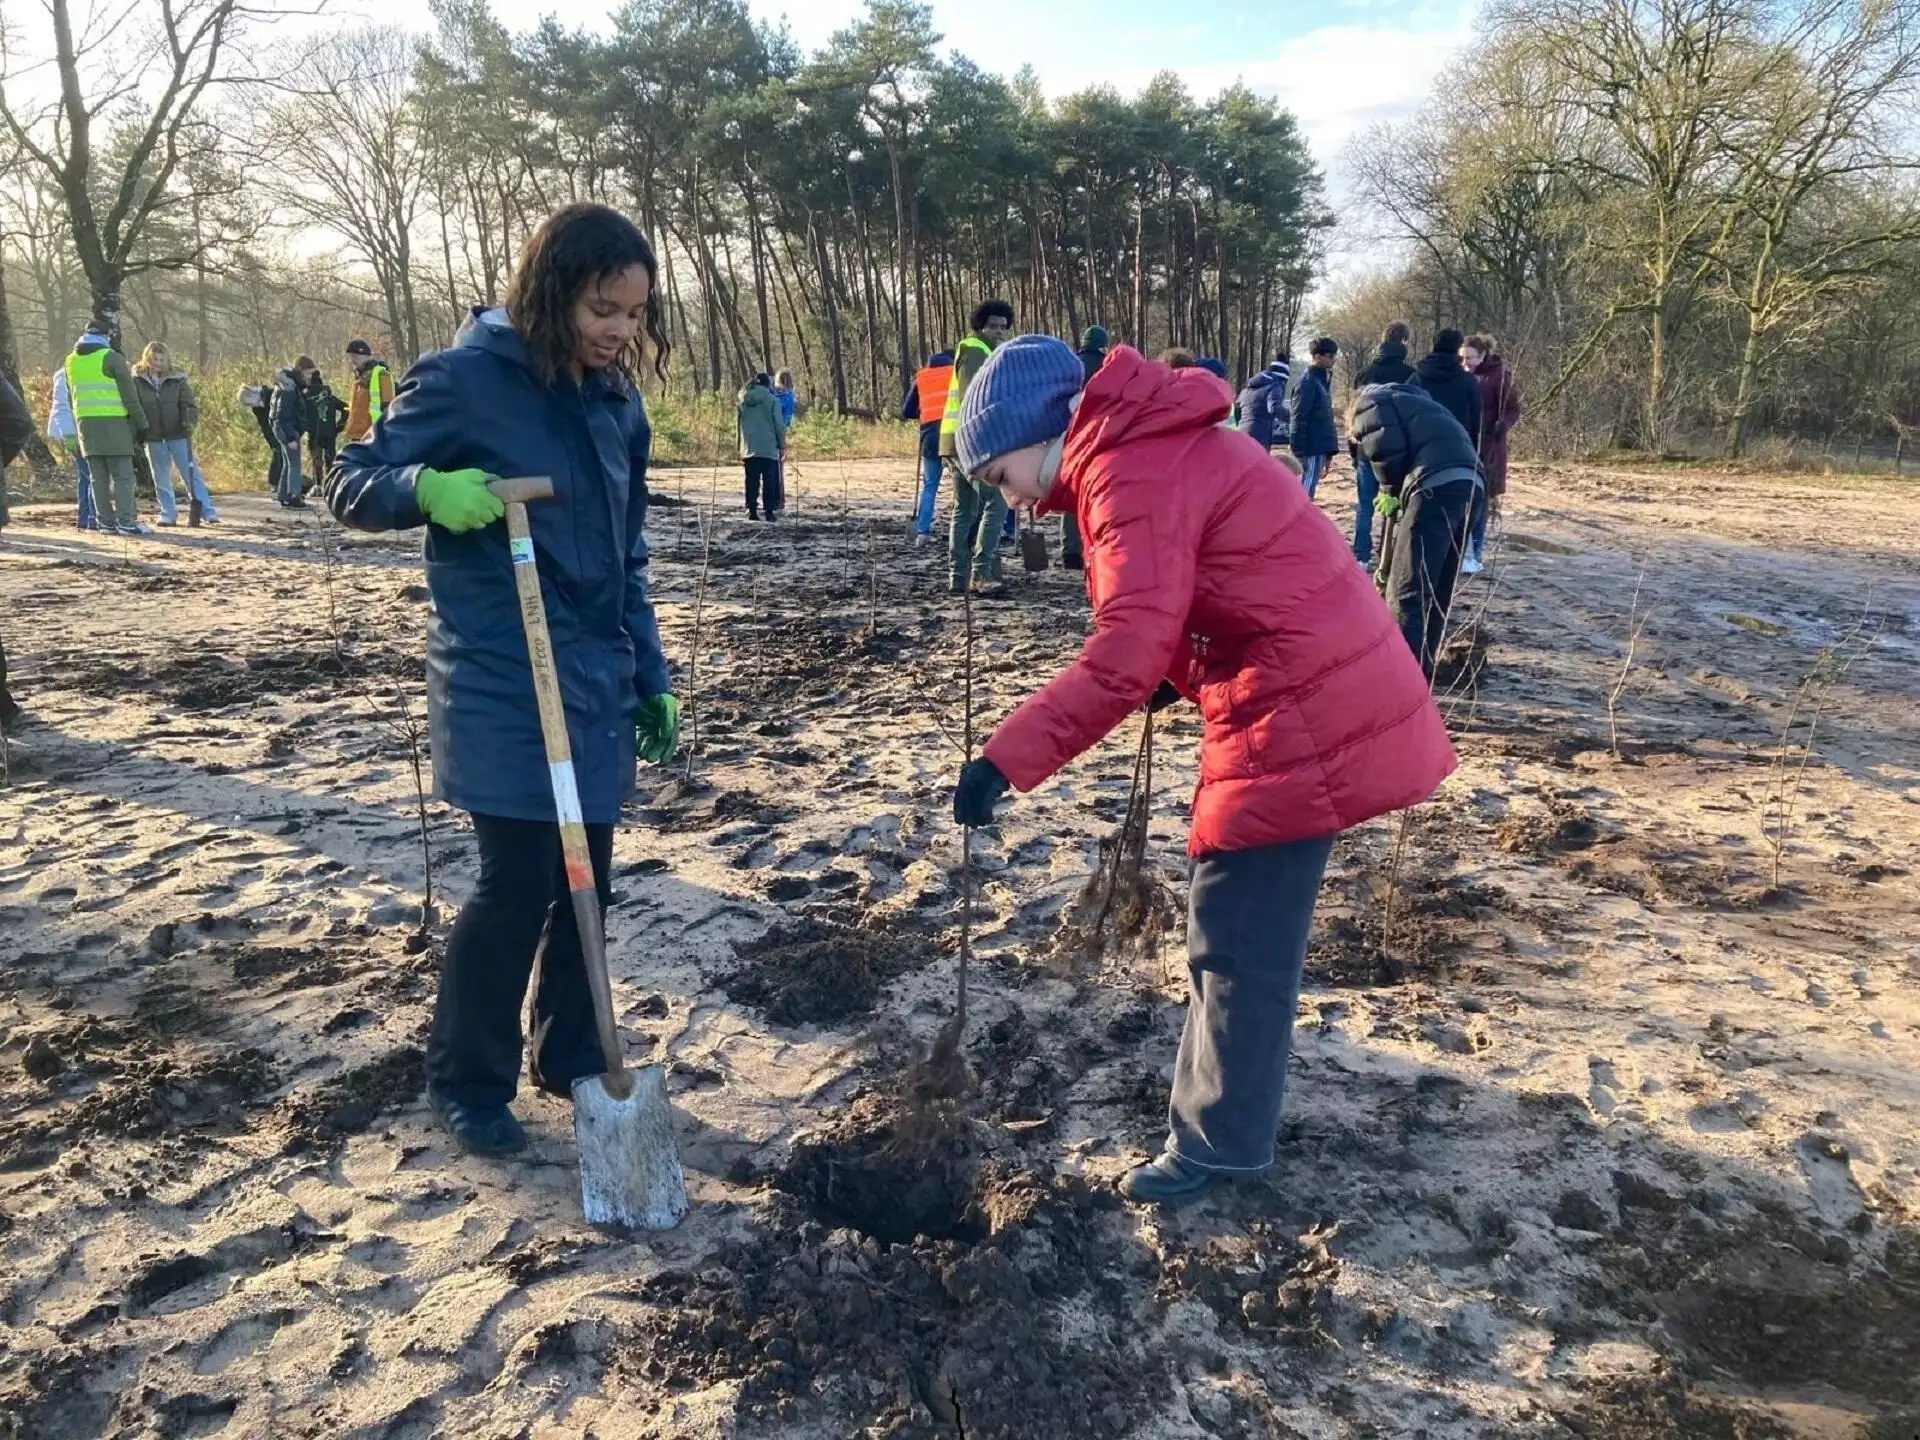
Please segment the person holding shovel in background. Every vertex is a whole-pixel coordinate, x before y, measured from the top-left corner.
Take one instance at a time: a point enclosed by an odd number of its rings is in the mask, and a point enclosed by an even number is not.
[[[1195,701],[1205,721],[1189,844],[1193,862],[1188,939],[1191,997],[1176,1066],[1164,1153],[1125,1175],[1121,1189],[1131,1199],[1184,1204],[1225,1178],[1262,1171],[1273,1163],[1291,1033],[1313,911],[1335,835],[1376,816],[1426,800],[1457,762],[1426,683],[1340,533],[1256,439],[1219,426],[1233,400],[1229,387],[1200,367],[1173,371],[1120,346],[1088,383],[1073,352],[1056,339],[1028,335],[1003,345],[979,371],[961,407],[956,446],[960,467],[1042,514],[1073,509],[1082,531],[1094,629],[1077,661],[1009,715],[959,777],[953,808],[960,825],[988,825],[1007,787],[1030,792],[1144,706]]]
[[[325,488],[331,510],[346,525],[378,532],[426,525],[426,575],[434,603],[428,630],[428,695],[436,794],[471,814],[481,862],[477,885],[453,926],[443,964],[426,1062],[429,1101],[463,1148],[488,1155],[519,1151],[526,1139],[511,1110],[522,1052],[521,1007],[536,963],[534,1083],[564,1097],[574,1081],[604,1071],[555,805],[500,500],[487,488],[496,477],[551,476],[556,495],[528,511],[561,690],[596,887],[605,905],[614,825],[635,784],[634,755],[662,764],[677,750],[679,719],[648,588],[645,473],[652,438],[634,373],[646,350],[663,379],[667,356],[654,250],[634,225],[607,206],[576,203],[553,214],[530,236],[509,283],[504,307],[473,311],[452,348],[425,356],[410,369],[376,429],[342,451]]]

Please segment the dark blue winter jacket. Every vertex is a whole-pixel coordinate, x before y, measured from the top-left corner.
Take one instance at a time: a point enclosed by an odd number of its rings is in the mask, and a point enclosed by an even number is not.
[[[413,491],[418,470],[478,468],[499,477],[551,475],[556,498],[529,505],[530,525],[567,718],[582,810],[588,823],[612,823],[635,784],[634,718],[638,699],[671,688],[647,583],[648,549],[643,535],[650,428],[639,394],[615,371],[591,371],[582,387],[563,375],[551,390],[539,383],[526,348],[501,309],[474,312],[451,349],[425,355],[407,372],[374,434],[343,449],[326,484],[327,503],[344,524],[373,532],[425,525]],[[508,818],[553,820],[555,810],[504,522],[458,536],[430,525],[425,536],[425,569],[433,604],[427,639],[429,719],[437,795],[461,810]]]
[[[1297,457],[1332,456],[1339,450],[1332,405],[1329,371],[1311,365],[1302,372],[1292,398],[1290,448]]]
[[[1264,448],[1286,443],[1288,436],[1287,393],[1288,367],[1284,361],[1277,361],[1249,378],[1237,397],[1238,428]]]

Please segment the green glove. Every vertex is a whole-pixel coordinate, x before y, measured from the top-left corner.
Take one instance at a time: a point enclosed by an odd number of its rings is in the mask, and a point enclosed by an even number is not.
[[[419,470],[415,482],[416,501],[428,520],[454,534],[462,534],[485,527],[504,516],[505,505],[485,487],[496,477],[474,468],[445,472],[423,467]]]
[[[660,765],[671,760],[678,748],[680,721],[680,708],[676,697],[670,693],[641,698],[635,722],[635,746],[637,755],[651,764]]]
[[[1392,495],[1381,493],[1375,498],[1374,509],[1378,514],[1390,518],[1400,512],[1403,507],[1401,501]]]

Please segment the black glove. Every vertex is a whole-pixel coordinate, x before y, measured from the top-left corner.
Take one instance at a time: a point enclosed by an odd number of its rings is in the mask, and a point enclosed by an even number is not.
[[[1150,714],[1156,714],[1177,703],[1183,698],[1182,694],[1170,680],[1163,679],[1147,703],[1147,709]]]
[[[954,794],[953,812],[956,823],[972,827],[993,824],[995,805],[1009,787],[1008,780],[991,761],[981,758],[967,762],[963,767]]]

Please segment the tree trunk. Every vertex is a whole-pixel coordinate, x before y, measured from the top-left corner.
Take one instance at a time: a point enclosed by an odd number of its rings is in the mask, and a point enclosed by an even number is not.
[[[748,214],[750,247],[755,286],[760,336],[764,364],[773,368],[774,350],[771,337],[764,242],[757,201],[753,188],[749,185],[745,189]]]
[[[21,380],[4,271],[0,266],[0,376],[24,397],[25,391]],[[52,481],[55,474],[54,462],[37,426],[30,432],[24,452],[37,482],[44,484]]]
[[[896,247],[895,264],[897,308],[896,335],[898,366],[901,376],[912,374],[909,352],[908,305],[909,292],[908,279],[908,230],[898,147],[889,142],[888,151],[890,164],[896,231]],[[883,413],[877,394],[875,404],[876,413]]]
[[[809,211],[808,221],[821,278],[828,335],[830,369],[836,414],[844,415],[848,407],[843,347],[833,272],[824,232],[813,212]]]

